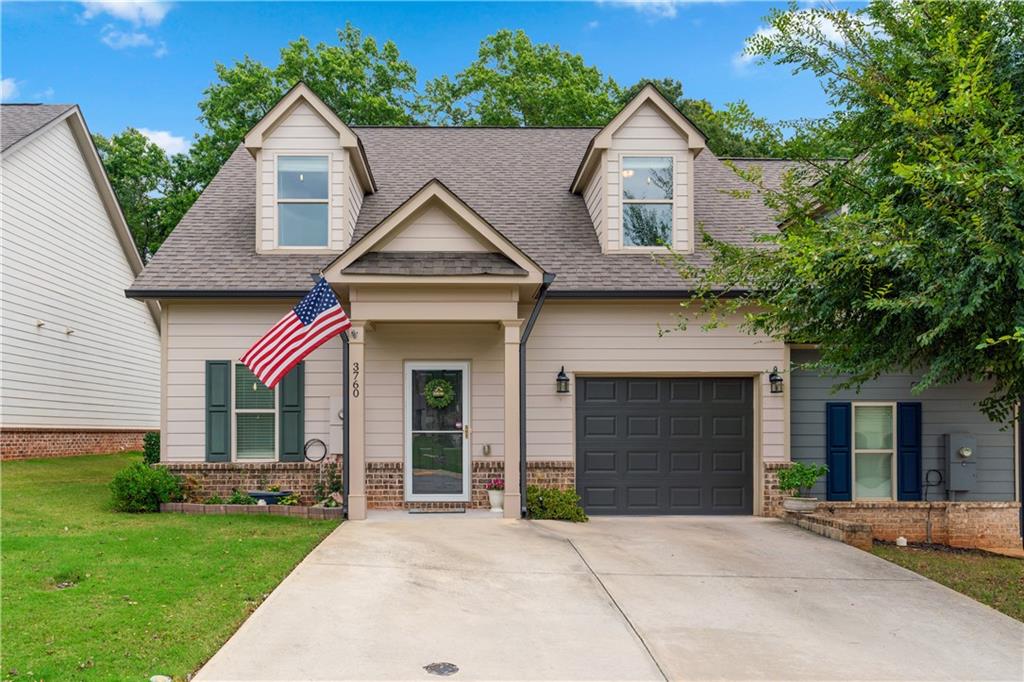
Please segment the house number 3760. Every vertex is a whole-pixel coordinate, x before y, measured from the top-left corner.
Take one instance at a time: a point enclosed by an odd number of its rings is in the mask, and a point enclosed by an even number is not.
[[[359,362],[352,363],[352,381],[351,386],[352,392],[352,396],[358,398],[360,394],[360,386],[359,381],[360,369]]]

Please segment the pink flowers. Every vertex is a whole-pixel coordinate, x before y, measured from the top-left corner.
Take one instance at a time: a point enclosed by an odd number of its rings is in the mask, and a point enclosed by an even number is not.
[[[500,477],[496,477],[487,482],[483,487],[487,490],[503,491],[505,488],[505,483],[504,479]]]

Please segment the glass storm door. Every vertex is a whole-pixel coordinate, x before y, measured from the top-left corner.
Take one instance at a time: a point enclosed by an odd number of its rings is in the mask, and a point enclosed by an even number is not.
[[[406,396],[405,415],[406,427],[405,494],[408,501],[470,501],[470,459],[468,385],[469,363],[450,362],[438,363],[416,362],[406,364],[405,376]]]

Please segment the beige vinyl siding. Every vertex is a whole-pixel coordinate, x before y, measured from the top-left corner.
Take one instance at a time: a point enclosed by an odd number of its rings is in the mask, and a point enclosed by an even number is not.
[[[623,250],[621,223],[622,218],[620,170],[622,156],[672,156],[675,176],[673,217],[674,223],[674,248],[685,252],[692,248],[692,237],[690,188],[691,156],[686,139],[679,132],[655,107],[648,103],[639,109],[613,134],[611,147],[607,153],[606,175],[607,217],[607,251]]]
[[[494,324],[425,324],[387,323],[375,325],[366,335],[365,438],[367,459],[401,461],[404,456],[404,362],[409,361],[468,361],[470,365],[470,399],[471,452],[473,457],[483,457],[483,444],[491,444],[491,458],[503,457],[504,408],[503,387],[504,383],[503,338],[501,330]]]
[[[605,184],[608,176],[600,172],[594,172],[584,190],[583,197],[591,217],[598,239],[603,251],[607,250],[608,244],[605,233],[607,227],[605,217],[607,210],[605,198]],[[604,168],[607,162],[607,152],[602,152],[598,161],[598,168]]]
[[[281,302],[212,302],[206,303],[174,302],[167,304],[167,427],[165,436],[167,461],[205,461],[205,360],[236,360],[290,309],[290,304]],[[331,399],[340,402],[342,381],[342,342],[336,337],[315,351],[305,360],[305,439],[318,438],[328,443]]]
[[[0,319],[0,337],[2,341],[0,421],[3,425],[100,428],[159,428],[160,374],[160,336],[146,304],[123,297],[134,276],[68,123],[63,121],[3,157],[2,224],[0,231]]]
[[[411,218],[407,224],[401,227],[400,231],[378,250],[384,251],[462,251],[481,252],[493,250],[472,235],[467,228],[447,211],[437,205],[428,205],[420,212]]]
[[[341,251],[348,245],[351,229],[345,211],[345,200],[347,189],[348,162],[346,150],[341,146],[337,132],[332,128],[307,104],[300,102],[267,136],[259,153],[258,219],[260,224],[258,243],[261,251],[277,250],[277,186],[276,169],[278,156],[301,155],[320,155],[329,157],[330,180],[329,185],[329,239],[328,250]],[[293,247],[281,247],[282,252],[301,251],[304,249]]]
[[[679,308],[676,302],[565,302],[553,300],[546,303],[529,340],[527,355],[527,378],[528,458],[533,459],[574,459],[575,386],[569,396],[555,393],[554,378],[563,364],[571,378],[605,374],[627,376],[649,374],[667,376],[754,376],[769,372],[774,365],[785,370],[785,348],[783,343],[746,335],[733,325],[704,332],[697,323],[659,338],[658,324],[670,329]],[[784,443],[785,421],[783,396],[769,394],[767,382],[763,380],[759,415],[754,415],[759,427],[761,456],[766,460],[782,460],[786,458]]]
[[[347,192],[344,200],[345,216],[345,241],[341,248],[346,248],[352,241],[356,224],[364,197],[363,188],[355,172],[348,172],[345,178]],[[345,149],[345,167],[351,171],[351,153]]]

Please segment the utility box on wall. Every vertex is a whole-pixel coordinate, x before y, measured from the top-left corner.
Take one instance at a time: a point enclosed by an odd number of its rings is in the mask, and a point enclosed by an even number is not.
[[[967,492],[973,489],[976,483],[976,470],[977,442],[974,435],[963,433],[944,434],[947,465],[946,480],[946,489],[951,493],[958,493]]]

